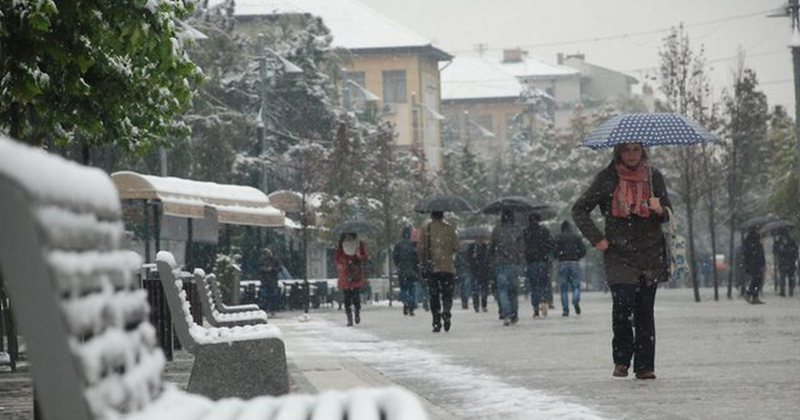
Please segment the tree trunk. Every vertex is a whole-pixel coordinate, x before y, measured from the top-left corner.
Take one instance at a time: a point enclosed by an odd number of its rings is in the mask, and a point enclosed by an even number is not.
[[[700,302],[699,288],[698,284],[695,254],[694,232],[693,219],[693,198],[691,192],[693,178],[690,166],[692,162],[691,150],[686,149],[684,153],[685,156],[683,169],[684,173],[684,186],[686,194],[686,211],[688,232],[688,256],[695,301]]]

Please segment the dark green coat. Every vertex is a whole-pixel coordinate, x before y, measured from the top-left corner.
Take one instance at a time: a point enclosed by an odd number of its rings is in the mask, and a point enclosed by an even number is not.
[[[605,238],[609,241],[609,247],[604,254],[604,265],[607,284],[638,284],[640,277],[644,276],[649,283],[655,281],[666,281],[668,277],[668,266],[666,262],[665,241],[660,225],[667,220],[666,215],[660,217],[654,214],[647,218],[642,218],[636,215],[625,218],[612,217],[611,212],[612,195],[618,181],[613,162],[596,176],[592,184],[580,197],[572,208],[572,216],[577,227],[593,246]],[[671,208],[663,176],[657,169],[652,168],[652,188],[655,196],[660,198],[662,206]],[[605,233],[601,232],[591,218],[590,213],[598,205],[605,220]]]

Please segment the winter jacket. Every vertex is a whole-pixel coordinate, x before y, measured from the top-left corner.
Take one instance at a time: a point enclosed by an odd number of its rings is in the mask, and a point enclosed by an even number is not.
[[[774,242],[773,247],[773,252],[776,258],[778,270],[782,273],[794,273],[796,270],[798,259],[798,244],[794,239],[788,236],[785,236]]]
[[[659,216],[653,213],[647,219],[634,215],[624,218],[612,217],[611,212],[612,196],[619,180],[613,162],[597,175],[590,186],[579,198],[572,208],[572,217],[581,232],[593,246],[603,239],[609,240],[609,247],[604,253],[604,266],[607,284],[638,284],[640,278],[644,277],[647,282],[664,281],[668,279],[668,265],[666,260],[664,235],[661,230],[661,224],[667,220],[667,215]],[[663,208],[672,208],[667,192],[663,176],[657,169],[651,168],[652,188],[654,196],[659,198]],[[599,206],[605,221],[605,232],[601,232],[592,219],[590,212]]]
[[[524,243],[521,230],[517,226],[512,223],[499,223],[493,230],[491,235],[489,251],[490,263],[493,265],[515,265],[522,264],[524,259],[523,253]]]
[[[582,238],[574,232],[568,231],[557,235],[555,239],[555,256],[558,261],[577,261],[583,258],[586,253],[586,248]]]
[[[258,263],[257,270],[263,284],[272,287],[277,287],[278,281],[278,275],[281,269],[281,266],[278,260],[272,255],[262,254],[261,258]]]
[[[479,282],[489,278],[489,272],[488,249],[489,245],[485,243],[474,243],[469,245],[468,252],[470,268],[473,275]]]
[[[555,244],[552,236],[549,230],[545,227],[539,224],[531,225],[524,229],[523,234],[524,249],[525,261],[528,263],[544,261],[549,261],[553,252]]]
[[[764,249],[758,233],[754,231],[750,231],[746,236],[742,246],[745,272],[750,275],[755,275],[762,274],[765,266],[765,258]]]
[[[334,262],[337,270],[338,276],[337,286],[340,290],[345,289],[355,289],[363,287],[366,281],[365,268],[365,264],[367,260],[367,253],[363,242],[359,241],[358,249],[354,255],[346,255],[341,244],[339,245],[334,254]]]
[[[424,227],[419,230],[419,239],[417,245],[417,252],[420,263],[424,263],[428,260],[432,265],[432,272],[443,272],[455,274],[454,255],[458,250],[458,239],[455,229],[449,224],[443,220],[435,219],[431,219]],[[428,252],[428,239],[430,236],[430,252]]]
[[[393,252],[393,260],[398,270],[401,279],[408,279],[415,280],[417,276],[417,272],[419,261],[415,243],[408,239],[404,239],[396,242]]]

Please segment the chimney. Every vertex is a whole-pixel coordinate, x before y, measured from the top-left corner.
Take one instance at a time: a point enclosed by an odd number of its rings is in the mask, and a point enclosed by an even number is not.
[[[519,48],[512,49],[503,49],[503,63],[510,63],[521,62],[524,56],[528,53]]]
[[[564,54],[560,52],[558,53],[557,54],[557,63],[558,65],[562,65],[564,60]]]

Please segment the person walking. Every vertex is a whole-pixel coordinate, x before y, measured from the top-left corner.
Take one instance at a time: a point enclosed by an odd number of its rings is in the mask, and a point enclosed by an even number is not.
[[[586,248],[581,237],[572,231],[572,226],[566,219],[561,225],[561,233],[555,237],[555,255],[557,262],[557,273],[560,291],[562,307],[562,316],[565,317],[569,316],[569,291],[572,291],[572,303],[576,314],[581,315],[580,300],[580,293],[582,277],[582,273],[580,265],[580,260],[586,255]]]
[[[364,287],[366,279],[365,272],[365,264],[367,260],[367,255],[365,245],[358,237],[356,233],[341,233],[339,243],[334,254],[334,261],[338,275],[337,286],[342,292],[345,310],[347,318],[347,326],[353,326],[353,321],[356,325],[360,323],[360,315],[361,303],[360,298],[361,288]]]
[[[405,226],[402,230],[401,235],[402,239],[395,244],[393,252],[393,262],[397,268],[400,286],[400,297],[403,304],[403,315],[414,316],[414,311],[417,306],[416,299],[417,295],[418,271],[419,260],[416,249],[416,244],[411,240],[412,226]]]
[[[667,208],[672,209],[664,179],[660,171],[650,165],[646,152],[641,143],[624,143],[614,146],[612,162],[598,174],[572,207],[572,217],[581,232],[597,250],[603,253],[605,277],[612,292],[612,354],[614,365],[613,378],[627,377],[632,360],[636,379],[655,379],[655,352],[656,336],[654,314],[654,304],[658,282],[669,279],[664,236],[660,225],[667,220]],[[600,231],[589,213],[599,206],[605,220],[605,232]]]
[[[257,267],[261,282],[261,286],[259,289],[259,301],[261,309],[267,311],[270,316],[274,316],[280,305],[280,298],[281,294],[278,282],[278,277],[281,270],[281,265],[278,259],[274,255],[270,248],[264,247],[262,251]]]
[[[748,290],[748,302],[752,304],[762,304],[765,303],[758,298],[763,286],[765,265],[766,261],[763,246],[761,242],[761,236],[755,227],[750,227],[742,245],[743,253],[744,268],[746,273],[750,278],[750,282]]]
[[[489,293],[489,288],[490,276],[488,258],[488,244],[486,239],[479,239],[469,245],[468,252],[468,262],[470,266],[474,282],[472,291],[473,307],[476,312],[482,311],[487,313],[487,300]]]
[[[523,247],[522,240],[522,234],[514,223],[514,212],[505,208],[501,213],[500,223],[492,230],[489,249],[489,258],[490,264],[494,269],[496,284],[496,292],[500,310],[500,316],[505,326],[518,322],[518,277],[521,273],[522,251]]]
[[[434,334],[440,332],[443,325],[446,332],[451,329],[451,312],[455,282],[455,275],[454,256],[458,249],[458,239],[454,227],[445,222],[443,212],[434,210],[431,214],[431,220],[420,230],[417,251],[421,264],[425,268],[424,273],[429,286],[430,300],[430,309],[432,316],[432,325]]]
[[[540,224],[541,218],[539,214],[532,213],[528,216],[529,224],[523,232],[524,253],[526,264],[526,275],[530,289],[530,301],[533,308],[533,317],[547,316],[549,304],[546,294],[547,284],[551,277],[551,259],[555,244],[549,230]]]
[[[455,256],[456,280],[456,287],[459,292],[462,308],[463,309],[469,309],[469,299],[472,294],[473,285],[474,281],[468,253],[470,244],[466,243],[459,244],[459,249]]]
[[[789,234],[788,229],[783,229],[776,236],[773,245],[773,253],[777,262],[778,276],[779,296],[786,297],[786,284],[788,279],[789,293],[789,297],[793,296],[793,292],[795,285],[795,279],[798,261],[798,244]]]

